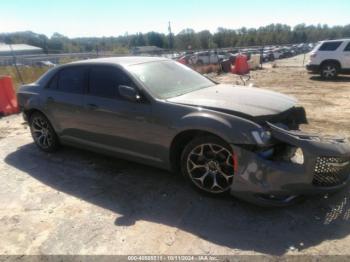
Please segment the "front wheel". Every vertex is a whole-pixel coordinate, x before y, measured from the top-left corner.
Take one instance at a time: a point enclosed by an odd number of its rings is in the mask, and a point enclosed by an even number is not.
[[[51,152],[55,151],[58,147],[59,145],[59,141],[57,136],[51,124],[47,118],[41,113],[37,112],[35,112],[30,116],[29,123],[32,136],[36,145],[42,150],[46,152]]]
[[[181,167],[182,173],[193,186],[203,192],[214,194],[220,194],[228,192],[233,181],[235,169],[234,159],[232,150],[225,142],[218,138],[213,136],[206,136],[204,137],[195,138],[187,145],[184,150],[181,157]]]

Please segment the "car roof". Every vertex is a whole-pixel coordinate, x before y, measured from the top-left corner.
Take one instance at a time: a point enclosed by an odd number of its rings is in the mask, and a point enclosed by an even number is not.
[[[83,60],[70,63],[68,64],[115,64],[125,66],[133,65],[152,62],[161,61],[169,61],[171,60],[163,57],[149,57],[131,56],[129,57],[116,57],[100,58]]]
[[[350,38],[345,38],[343,39],[337,39],[331,40],[327,40],[319,41],[322,43],[329,42],[333,42],[346,41],[350,41]]]

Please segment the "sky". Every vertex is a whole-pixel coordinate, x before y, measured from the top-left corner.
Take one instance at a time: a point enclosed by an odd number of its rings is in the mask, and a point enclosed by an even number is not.
[[[214,33],[220,27],[235,29],[243,27],[258,27],[274,23],[281,23],[293,26],[300,23],[311,24],[345,25],[350,23],[350,0],[344,0],[245,0],[122,0],[0,0],[1,19],[0,24],[0,32],[29,31],[45,34],[50,37],[54,32],[58,32],[69,37],[98,36],[113,36],[153,31],[167,33],[169,20],[171,23],[172,30],[175,34],[186,28],[191,28],[198,31],[207,29]]]

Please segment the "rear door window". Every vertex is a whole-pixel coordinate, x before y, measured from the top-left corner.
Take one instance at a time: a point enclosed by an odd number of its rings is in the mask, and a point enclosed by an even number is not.
[[[77,94],[81,94],[84,92],[84,88],[86,84],[86,67],[69,67],[60,71],[58,81],[57,90],[64,92]]]
[[[94,66],[90,68],[89,87],[89,94],[95,96],[110,98],[119,98],[118,86],[121,85],[134,86],[132,80],[121,70],[115,67],[111,66]]]
[[[344,51],[349,52],[350,52],[350,41],[345,48]]]
[[[342,43],[342,41],[337,41],[333,42],[327,42],[323,43],[319,49],[319,51],[335,51]]]

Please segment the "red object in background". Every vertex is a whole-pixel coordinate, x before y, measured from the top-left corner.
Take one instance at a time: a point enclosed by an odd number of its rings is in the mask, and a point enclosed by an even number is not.
[[[0,115],[8,115],[16,113],[20,112],[19,111],[16,94],[14,88],[12,80],[13,79],[9,76],[0,76]]]
[[[250,71],[249,66],[247,60],[247,56],[245,55],[241,55],[241,54],[237,56],[235,60],[235,65],[231,72],[234,74],[243,75],[245,75],[249,73]]]
[[[178,59],[179,64],[180,63],[186,65],[187,64],[186,57],[184,56]]]

